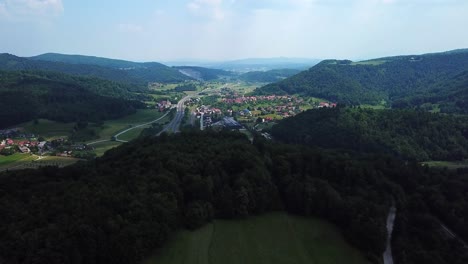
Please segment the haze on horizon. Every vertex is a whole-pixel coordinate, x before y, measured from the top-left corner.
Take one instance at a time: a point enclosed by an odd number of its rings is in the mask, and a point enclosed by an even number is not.
[[[468,24],[468,1],[462,0],[251,0],[174,0],[170,1],[152,0],[122,1],[100,0],[0,0],[0,51],[22,56],[31,56],[49,52],[90,55],[140,61],[201,60],[225,60],[268,57],[324,58],[340,58],[361,59],[394,55],[427,53],[468,47],[468,35],[465,28]]]

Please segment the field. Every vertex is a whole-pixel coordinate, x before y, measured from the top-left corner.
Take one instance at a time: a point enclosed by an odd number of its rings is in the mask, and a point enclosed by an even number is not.
[[[423,165],[427,165],[430,167],[438,167],[442,168],[445,167],[452,170],[455,170],[459,168],[468,168],[468,161],[457,161],[453,162],[449,161],[429,161],[425,162],[422,162]]]
[[[283,213],[272,213],[247,219],[235,220],[217,220],[195,231],[181,231],[162,249],[152,258],[146,261],[145,264],[193,264],[197,263],[226,264],[250,263],[255,264],[296,263],[331,264],[335,263],[340,264],[368,263],[360,252],[348,245],[336,229],[329,223],[313,218],[305,218],[293,216]]]
[[[41,158],[43,159],[37,160],[39,156],[28,154],[21,154],[17,153],[8,157],[0,156],[0,172],[6,170],[29,169],[35,169],[40,167],[49,166],[53,166],[64,167],[75,163],[80,160],[73,158],[57,157],[53,156],[47,157]]]
[[[94,153],[96,153],[96,156],[99,157],[103,155],[108,150],[116,147],[122,144],[123,143],[112,141],[105,141],[107,142],[103,142],[96,144],[93,145],[94,149]]]
[[[30,132],[45,138],[45,139],[50,140],[56,138],[62,137],[66,137],[70,136],[73,128],[75,124],[73,123],[61,123],[44,119],[39,119],[37,125],[32,121],[15,126],[24,128],[28,132]]]
[[[160,112],[155,109],[145,109],[143,110],[138,110],[137,113],[119,119],[106,121],[103,126],[96,128],[98,136],[99,134],[99,139],[109,139],[117,133],[125,129],[130,127],[132,125],[137,125],[143,123],[149,122],[155,120],[163,115],[165,113]]]
[[[2,168],[10,166],[12,164],[23,161],[28,161],[33,160],[33,157],[29,154],[15,153],[15,154],[8,156],[6,156],[0,155],[0,168]]]

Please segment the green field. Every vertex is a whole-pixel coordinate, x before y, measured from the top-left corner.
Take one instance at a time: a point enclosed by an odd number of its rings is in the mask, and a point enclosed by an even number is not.
[[[285,213],[272,213],[264,215],[238,220],[217,220],[195,231],[181,231],[162,249],[153,257],[145,262],[145,264],[193,264],[198,263],[203,264],[207,263],[216,264],[236,264],[240,263],[247,264],[277,264],[281,263],[288,264],[292,263],[297,264],[305,263],[322,264],[341,264],[368,263],[361,253],[347,244],[335,227],[324,221],[313,218],[306,218],[289,215]]]
[[[142,110],[138,110],[137,113],[119,119],[106,121],[103,126],[98,128],[97,131],[100,139],[109,139],[117,133],[125,129],[130,127],[132,125],[137,125],[143,123],[149,122],[155,120],[163,115],[165,113],[160,112],[155,109],[146,109]]]
[[[10,166],[15,163],[24,161],[24,162],[28,161],[33,160],[33,157],[29,154],[15,153],[15,154],[7,156],[0,155],[0,168]]]
[[[468,168],[468,161],[426,161],[428,162],[423,162],[420,164],[427,165],[430,167],[437,167],[442,168],[447,167],[445,168],[456,170],[454,169],[463,168]]]
[[[76,163],[80,159],[51,156],[42,158],[43,159],[37,160],[39,156],[28,154],[21,154],[17,153],[10,156],[0,156],[0,172],[6,170],[29,169],[27,168],[33,169],[46,166],[55,166],[62,167],[70,165]]]
[[[108,142],[104,142],[92,145],[94,148],[94,152],[98,158],[99,157],[102,156],[108,150],[116,147],[122,144],[122,143],[114,141],[106,141]]]
[[[50,140],[56,138],[62,137],[66,137],[70,136],[75,123],[62,123],[48,120],[44,119],[39,119],[37,125],[32,121],[25,123],[17,125],[16,127],[21,127],[25,129],[25,131],[30,132],[45,138],[45,139]]]

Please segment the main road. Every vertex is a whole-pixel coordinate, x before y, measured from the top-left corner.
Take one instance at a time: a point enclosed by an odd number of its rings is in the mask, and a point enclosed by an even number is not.
[[[181,99],[177,104],[176,109],[176,113],[174,117],[168,125],[161,131],[157,134],[158,136],[162,133],[165,132],[169,132],[176,133],[180,132],[180,125],[183,118],[185,114],[185,102],[191,98],[190,94]]]

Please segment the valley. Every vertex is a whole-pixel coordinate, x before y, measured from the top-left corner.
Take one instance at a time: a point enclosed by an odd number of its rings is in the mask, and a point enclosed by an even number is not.
[[[326,60],[308,69],[271,69],[244,73],[196,66],[168,66],[150,62],[142,63],[76,55],[46,54],[32,58],[22,58],[11,55],[0,55],[0,101],[4,110],[0,113],[0,184],[0,208],[9,216],[1,221],[0,236],[19,244],[0,243],[0,248],[13,254],[6,257],[21,263],[23,255],[12,248],[33,246],[29,259],[40,258],[40,263],[68,262],[139,263],[251,263],[394,263],[413,264],[435,259],[435,263],[464,264],[468,257],[462,241],[466,241],[468,133],[465,96],[467,87],[468,52],[391,57],[362,61]],[[36,244],[36,237],[47,240],[49,244]],[[68,237],[70,244],[55,238]],[[23,197],[36,197],[31,202]]]

